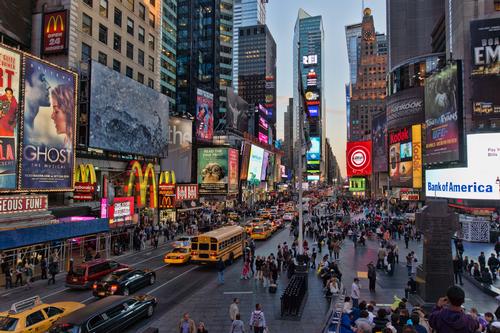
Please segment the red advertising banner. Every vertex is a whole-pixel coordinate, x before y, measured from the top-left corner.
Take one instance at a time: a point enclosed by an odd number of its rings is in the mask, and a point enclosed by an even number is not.
[[[162,209],[171,209],[175,207],[176,191],[176,185],[174,184],[160,184],[159,187],[159,208]]]
[[[129,221],[132,221],[134,213],[134,197],[120,197],[114,199],[114,203],[109,208],[108,213],[110,218],[109,220],[109,224]]]
[[[190,201],[197,200],[198,198],[198,185],[196,184],[186,184],[182,185],[177,185],[176,188],[176,200],[179,201]]]
[[[67,14],[67,10],[61,10],[63,11],[58,11],[44,14],[42,31],[43,35],[43,54],[50,54],[63,52],[67,50],[66,44],[68,27]]]
[[[95,184],[93,184],[89,182],[75,182],[75,187],[74,185],[75,191],[73,197],[74,200],[79,201],[88,201],[93,200],[93,196],[95,191]]]
[[[239,154],[238,150],[234,149],[228,149],[228,169],[229,174],[228,181],[228,191],[231,192],[238,192],[238,186],[239,182],[238,175]]]
[[[27,196],[10,196],[0,197],[0,214],[24,213],[29,212],[46,211],[48,206],[48,197],[45,195],[31,195]]]
[[[348,177],[355,176],[370,175],[372,171],[372,148],[371,141],[359,141],[357,142],[347,142],[347,153],[346,157],[347,175]]]

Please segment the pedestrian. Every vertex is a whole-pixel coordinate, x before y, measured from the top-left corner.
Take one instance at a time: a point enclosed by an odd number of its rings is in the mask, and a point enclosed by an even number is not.
[[[239,313],[237,315],[236,313],[235,319],[232,323],[229,333],[245,333],[244,324]]]
[[[373,262],[371,262],[367,265],[368,267],[368,271],[369,287],[369,291],[371,292],[375,292],[376,280],[376,270],[374,264],[373,266]]]
[[[51,276],[49,280],[48,281],[48,285],[52,284],[51,283],[55,284],[55,277],[58,272],[58,264],[56,261],[52,261],[49,265],[49,273]]]
[[[360,293],[361,285],[360,287],[360,282],[358,278],[354,278],[354,280],[351,287],[351,296],[352,304],[353,308],[357,308],[359,304]]]
[[[252,311],[250,318],[249,324],[251,329],[253,329],[254,333],[264,333],[264,329],[266,328],[266,322],[264,313],[260,304],[258,303],[257,303],[254,311]]]
[[[410,277],[411,277],[412,266],[413,258],[413,252],[410,252],[406,257],[406,265],[409,278]]]
[[[224,284],[224,272],[225,268],[226,268],[223,260],[221,259],[223,258],[219,258],[219,261],[217,262],[218,278],[218,283],[220,284]]]
[[[248,258],[244,259],[244,263],[243,265],[241,274],[240,279],[246,279],[244,280],[251,278],[249,277],[250,271],[250,259],[247,257]]]
[[[407,232],[405,232],[404,236],[404,240],[406,249],[408,249],[410,237],[409,234],[408,230]]]
[[[239,310],[238,303],[239,305],[239,300],[238,298],[234,298],[232,303],[231,304],[229,308],[229,313],[231,321],[237,320],[236,319],[236,315],[239,314]]]
[[[45,257],[42,257],[40,264],[41,274],[41,279],[47,279],[47,261]]]
[[[487,263],[490,269],[492,276],[493,280],[496,280],[496,273],[498,269],[499,262],[497,258],[496,259],[495,254],[491,253],[491,255],[488,259]]]
[[[208,333],[208,331],[205,326],[204,322],[199,322],[198,326],[197,333]]]
[[[28,290],[32,288],[31,284],[33,279],[33,264],[29,261],[27,261],[24,267],[24,272],[26,276],[26,290]]]
[[[317,253],[315,248],[313,248],[311,256],[311,267],[312,269],[316,269],[316,263]]]
[[[454,273],[455,283],[456,284],[460,283],[460,285],[463,285],[462,276],[463,269],[462,266],[462,261],[457,254],[453,260],[453,269]]]
[[[184,313],[183,316],[180,321],[178,326],[179,330],[179,333],[196,333],[196,327],[195,322],[191,319],[189,317],[189,313]]]
[[[9,264],[7,262],[4,267],[5,281],[5,288],[7,289],[12,288],[12,279],[13,271]]]
[[[23,273],[23,268],[22,263],[21,261],[17,264],[15,273],[16,275],[15,286],[17,287],[19,281],[20,286],[23,286],[23,277],[22,279]]]
[[[483,269],[484,271],[484,269],[486,265],[486,260],[484,252],[481,252],[479,258],[478,256],[478,261],[482,272]]]

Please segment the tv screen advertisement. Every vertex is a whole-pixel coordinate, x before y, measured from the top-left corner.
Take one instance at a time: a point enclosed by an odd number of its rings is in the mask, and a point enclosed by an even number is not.
[[[311,148],[307,151],[307,159],[308,161],[313,160],[320,160],[321,152],[321,138],[319,137],[310,137],[311,144]]]
[[[199,194],[227,194],[228,190],[228,179],[229,175],[228,160],[228,148],[198,148],[198,174]]]
[[[370,175],[372,171],[372,146],[371,141],[356,141],[354,142],[347,142],[346,160],[347,170],[347,177],[357,176]]]
[[[470,29],[472,64],[471,75],[475,76],[490,75],[499,75],[500,73],[499,38],[500,40],[500,17],[482,20],[475,20],[470,22]]]
[[[459,62],[455,62],[429,77],[426,82],[425,89],[426,140],[425,144],[426,150],[426,164],[442,163],[459,161],[461,158],[460,150],[462,130],[461,85],[461,67]]]
[[[319,115],[319,105],[310,105],[312,106],[307,106],[310,118],[311,117],[318,117]]]
[[[228,180],[228,191],[231,193],[238,192],[239,177],[238,176],[239,170],[238,166],[239,162],[239,154],[238,150],[234,149],[228,149],[228,173],[229,171]]]
[[[382,112],[381,114],[373,118],[372,123],[372,135],[373,157],[373,163],[372,167],[374,172],[387,172],[388,168],[387,157],[387,136],[386,113]]]
[[[226,119],[227,127],[230,128],[239,130],[241,132],[248,132],[248,125],[249,117],[248,119],[249,104],[239,96],[235,93],[232,87],[227,87],[227,112]]]
[[[269,152],[265,151],[264,152],[262,165],[261,174],[261,181],[265,181],[267,176],[267,170],[269,162]]]
[[[260,147],[253,145],[251,145],[250,156],[250,158],[248,170],[247,181],[256,180],[261,180],[262,167],[264,156],[264,149]]]
[[[160,163],[161,167],[161,170],[170,170],[175,172],[177,183],[187,183],[191,182],[192,156],[192,134],[193,130],[192,128],[193,124],[191,120],[178,117],[169,117],[169,125],[168,158],[162,158]]]
[[[25,74],[24,79],[25,89],[23,122],[24,130],[22,143],[21,184],[22,189],[39,190],[73,190],[73,172],[75,160],[75,151],[76,95],[76,89],[77,77],[75,73],[39,60],[29,57],[25,57]]]
[[[213,94],[198,88],[197,91],[196,118],[195,124],[196,130],[196,137],[198,141],[210,142],[213,138],[214,124],[213,95]]]
[[[251,145],[248,143],[243,143],[242,146],[242,160],[241,165],[240,180],[246,180],[248,175],[249,162],[250,156]]]
[[[17,140],[19,128],[18,123],[18,118],[20,99],[21,54],[0,46],[0,73],[4,74],[0,78],[0,176],[0,191],[5,190],[14,190],[17,186],[17,174],[18,144]]]
[[[389,132],[389,173],[391,180],[391,184],[396,187],[422,188],[422,153],[421,130],[421,125],[419,124]]]

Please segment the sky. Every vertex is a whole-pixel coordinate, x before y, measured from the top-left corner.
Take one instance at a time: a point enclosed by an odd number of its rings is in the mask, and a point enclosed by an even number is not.
[[[299,8],[302,8],[312,16],[322,15],[324,30],[325,53],[323,59],[326,73],[322,79],[324,83],[324,92],[326,99],[326,135],[330,140],[335,155],[339,163],[342,174],[345,178],[346,115],[345,94],[345,83],[349,82],[349,69],[345,33],[345,25],[360,23],[362,19],[362,0],[268,0],[266,22],[277,44],[277,92],[278,114],[277,134],[278,138],[283,138],[284,113],[288,104],[288,98],[293,96],[293,86],[292,82],[293,70],[292,64],[293,54],[292,48],[294,28]],[[371,7],[376,31],[386,33],[386,17],[385,6],[386,0],[364,0],[365,7]]]

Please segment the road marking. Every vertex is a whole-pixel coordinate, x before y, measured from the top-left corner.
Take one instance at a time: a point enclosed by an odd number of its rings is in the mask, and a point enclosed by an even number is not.
[[[252,294],[255,292],[251,291],[232,291],[228,292],[224,292],[222,293],[226,295],[235,294]]]
[[[154,258],[161,257],[159,256],[164,256],[164,253],[151,257],[147,258],[138,262],[134,262],[134,263],[130,265],[135,265],[140,264],[144,262],[146,262],[152,260]]]
[[[159,286],[149,291],[148,294],[152,294],[156,291],[160,289],[166,285],[181,277],[190,272],[196,269],[198,269],[198,266],[195,266],[190,269],[177,276],[172,279],[167,281]]]
[[[168,264],[165,264],[163,265],[153,269],[153,271],[158,271],[158,270],[163,268],[169,266]]]
[[[82,301],[81,302],[81,303],[85,303],[91,300],[95,299],[95,297],[93,296],[90,297]]]
[[[10,291],[9,293],[3,294],[0,296],[5,297],[11,294]]]
[[[44,296],[40,298],[43,299],[47,298],[49,297],[60,293],[71,289],[69,288],[66,288],[62,289],[58,291],[52,293]]]

